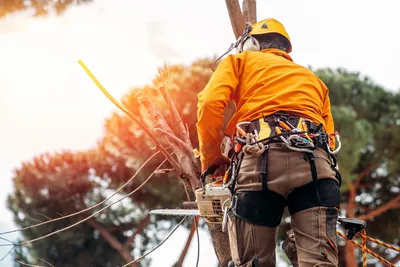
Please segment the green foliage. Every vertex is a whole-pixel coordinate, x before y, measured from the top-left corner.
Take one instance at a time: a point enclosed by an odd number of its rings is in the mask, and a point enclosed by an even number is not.
[[[368,214],[381,207],[399,195],[400,187],[400,92],[391,92],[374,83],[367,77],[362,77],[358,72],[351,72],[341,69],[334,70],[330,69],[316,70],[317,75],[324,81],[330,90],[330,95],[336,128],[340,132],[344,146],[339,154],[340,171],[345,181],[342,190],[342,200],[344,209],[348,200],[348,184],[358,176],[362,177],[360,184],[356,190],[356,196],[355,200],[356,206],[355,215],[359,217]],[[379,214],[368,220],[367,232],[371,236],[399,245],[400,241],[400,214],[399,203],[387,211]]]
[[[89,2],[93,0],[7,0],[1,2],[0,9],[0,18],[4,17],[9,14],[21,11],[27,11],[25,10],[33,11],[33,16],[43,16],[48,14],[53,11],[58,15],[64,12],[68,7],[72,5],[76,5]]]

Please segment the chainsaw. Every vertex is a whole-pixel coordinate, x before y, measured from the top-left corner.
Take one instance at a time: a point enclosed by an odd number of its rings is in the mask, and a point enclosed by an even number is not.
[[[230,205],[230,196],[231,194],[229,189],[223,186],[222,181],[218,181],[206,184],[203,188],[200,188],[195,191],[195,196],[196,198],[195,203],[198,209],[156,209],[149,212],[151,214],[165,215],[186,216],[199,216],[204,217],[207,223],[214,224],[221,224],[225,225],[226,221],[227,211]]]

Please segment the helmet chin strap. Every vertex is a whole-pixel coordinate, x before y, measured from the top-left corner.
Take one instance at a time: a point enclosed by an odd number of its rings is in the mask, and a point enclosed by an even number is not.
[[[247,49],[243,50],[244,46],[245,43],[249,41],[250,38],[254,45],[259,47],[259,44],[257,40],[248,33],[252,30],[252,26],[250,25],[244,29],[244,33],[239,37],[235,43],[231,43],[231,44],[228,50],[223,54],[215,60],[211,66],[212,71],[215,71],[215,66],[218,61],[223,57],[232,51],[234,48],[237,49],[237,53],[240,53],[246,50],[253,50],[251,49]]]

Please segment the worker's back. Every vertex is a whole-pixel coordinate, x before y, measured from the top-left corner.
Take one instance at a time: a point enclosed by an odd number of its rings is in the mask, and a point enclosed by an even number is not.
[[[315,74],[308,69],[293,62],[289,56],[284,52],[273,49],[269,49],[260,52],[248,51],[233,56],[237,67],[237,74],[239,77],[239,83],[233,96],[236,106],[236,112],[229,125],[226,132],[230,135],[238,121],[250,121],[259,118],[264,114],[266,116],[278,111],[288,111],[325,124],[323,116],[324,102],[326,98],[328,91],[326,87]]]

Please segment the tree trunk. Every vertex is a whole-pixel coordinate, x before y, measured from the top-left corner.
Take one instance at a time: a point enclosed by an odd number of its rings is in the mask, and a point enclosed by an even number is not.
[[[229,237],[227,233],[223,233],[222,230],[222,226],[219,224],[213,224],[207,223],[211,237],[212,243],[214,247],[215,252],[219,262],[218,267],[226,267],[231,259],[231,255],[229,243]]]

